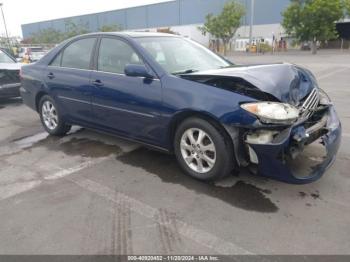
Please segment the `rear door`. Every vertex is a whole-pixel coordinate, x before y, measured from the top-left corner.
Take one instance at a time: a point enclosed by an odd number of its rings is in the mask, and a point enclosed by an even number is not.
[[[47,86],[58,104],[60,109],[65,116],[70,119],[77,122],[82,122],[91,121],[92,117],[91,99],[92,89],[90,82],[91,70],[93,53],[97,39],[96,37],[87,37],[75,41],[71,43],[58,54],[48,67],[45,78]]]
[[[97,120],[101,126],[112,129],[123,135],[147,142],[154,143],[157,139],[157,130],[160,120],[161,96],[161,81],[156,77],[153,79],[146,79],[142,77],[129,77],[124,74],[125,66],[129,64],[135,64],[147,66],[137,52],[125,41],[119,38],[113,37],[103,37],[100,42],[96,64],[97,70],[92,73],[91,78],[92,84],[94,88],[92,99],[93,110]]]

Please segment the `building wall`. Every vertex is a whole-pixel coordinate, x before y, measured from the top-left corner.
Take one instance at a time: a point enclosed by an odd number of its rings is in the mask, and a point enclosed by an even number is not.
[[[175,27],[182,28],[183,26],[203,24],[205,20],[205,16],[210,13],[216,14],[220,13],[224,5],[228,0],[175,0],[167,2],[106,12],[64,18],[22,25],[23,38],[28,38],[34,33],[46,28],[54,28],[65,32],[65,25],[67,20],[71,20],[76,23],[86,24],[92,32],[96,31],[104,25],[119,25],[125,30],[131,30],[152,28],[165,27]],[[254,25],[260,25],[279,24],[282,20],[281,13],[286,7],[291,0],[255,0],[255,8]],[[246,8],[247,14],[242,20],[243,26],[249,24],[250,20],[250,6],[251,0],[239,0]],[[191,34],[195,34],[192,29],[180,29],[186,31],[191,30]]]

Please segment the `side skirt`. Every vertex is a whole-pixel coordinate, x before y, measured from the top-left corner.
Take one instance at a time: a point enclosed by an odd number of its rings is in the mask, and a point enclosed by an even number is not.
[[[114,133],[116,132],[108,131],[91,127],[87,125],[83,125],[79,123],[75,123],[70,121],[66,123],[70,125],[77,125],[83,128],[97,132],[103,134],[108,135],[125,140],[127,141],[136,143],[151,149],[154,150],[164,153],[169,154],[173,154],[169,149],[162,147],[154,145],[135,139],[121,135]]]

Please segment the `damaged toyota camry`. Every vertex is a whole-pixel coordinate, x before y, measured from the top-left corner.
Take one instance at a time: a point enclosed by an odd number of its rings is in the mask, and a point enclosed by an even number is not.
[[[73,124],[98,130],[141,143],[152,148],[175,154],[179,164],[185,173],[199,180],[216,180],[244,167],[255,170],[257,175],[295,184],[305,184],[319,179],[334,162],[341,140],[341,124],[330,98],[318,85],[314,75],[305,68],[285,63],[278,64],[243,66],[235,65],[200,45],[188,39],[173,35],[153,33],[97,33],[80,36],[66,41],[54,49],[37,63],[23,67],[21,73],[22,84],[21,94],[25,103],[39,113],[43,126],[50,135],[65,135]],[[300,161],[300,156],[314,144],[322,147],[325,153],[303,174],[294,168],[293,162]],[[312,155],[308,158],[301,157],[306,162],[311,161]]]

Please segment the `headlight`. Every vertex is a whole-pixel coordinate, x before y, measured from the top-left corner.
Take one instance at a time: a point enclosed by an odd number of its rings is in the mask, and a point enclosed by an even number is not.
[[[265,123],[278,124],[290,124],[296,121],[299,116],[300,112],[297,108],[291,105],[283,103],[269,102],[258,102],[254,103],[250,103],[242,104],[241,108],[257,116],[261,121]]]

